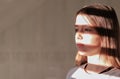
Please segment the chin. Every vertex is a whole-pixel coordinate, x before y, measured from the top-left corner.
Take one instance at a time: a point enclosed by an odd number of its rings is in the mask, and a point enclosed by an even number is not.
[[[78,51],[79,54],[83,56],[91,56],[96,55],[96,54],[88,52]]]
[[[87,52],[79,51],[78,52],[79,54],[84,56],[88,56],[88,53]]]

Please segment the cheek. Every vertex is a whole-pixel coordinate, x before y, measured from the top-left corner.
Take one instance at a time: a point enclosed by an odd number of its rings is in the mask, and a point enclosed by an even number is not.
[[[89,40],[89,44],[96,46],[100,46],[101,42],[101,40],[99,36],[93,35],[94,36],[90,36],[88,40]]]
[[[84,34],[83,36],[82,34],[82,39],[77,42],[80,43],[91,46],[100,46],[101,41],[100,36],[91,34]]]

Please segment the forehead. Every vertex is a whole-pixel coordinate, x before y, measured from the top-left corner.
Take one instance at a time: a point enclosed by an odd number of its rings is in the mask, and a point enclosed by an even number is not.
[[[76,16],[75,26],[76,25],[92,25],[85,15],[80,15],[80,14]]]

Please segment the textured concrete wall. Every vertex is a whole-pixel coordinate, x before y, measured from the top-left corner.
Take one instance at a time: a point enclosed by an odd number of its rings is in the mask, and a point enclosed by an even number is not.
[[[73,29],[74,21],[74,17],[77,10],[83,6],[91,3],[98,2],[108,4],[114,7],[117,11],[119,17],[120,19],[120,5],[119,7],[120,0],[115,0],[117,1],[111,0],[0,0],[0,79],[65,79],[65,77],[68,71],[74,64],[74,57],[76,53],[76,50],[74,42],[74,27]]]

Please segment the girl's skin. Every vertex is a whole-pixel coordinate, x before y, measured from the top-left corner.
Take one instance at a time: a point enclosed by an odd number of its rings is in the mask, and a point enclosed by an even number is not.
[[[95,28],[94,28],[95,26],[91,24],[85,15],[79,15],[81,14],[77,15],[75,25],[76,34],[75,35],[75,39],[76,45],[78,49],[78,53],[81,55],[87,56],[87,60],[89,62],[87,62],[88,64],[86,68],[86,71],[90,73],[98,73],[104,70],[109,67],[111,66],[107,64],[104,62],[105,61],[99,59],[99,55],[101,51],[101,37],[97,32]]]

